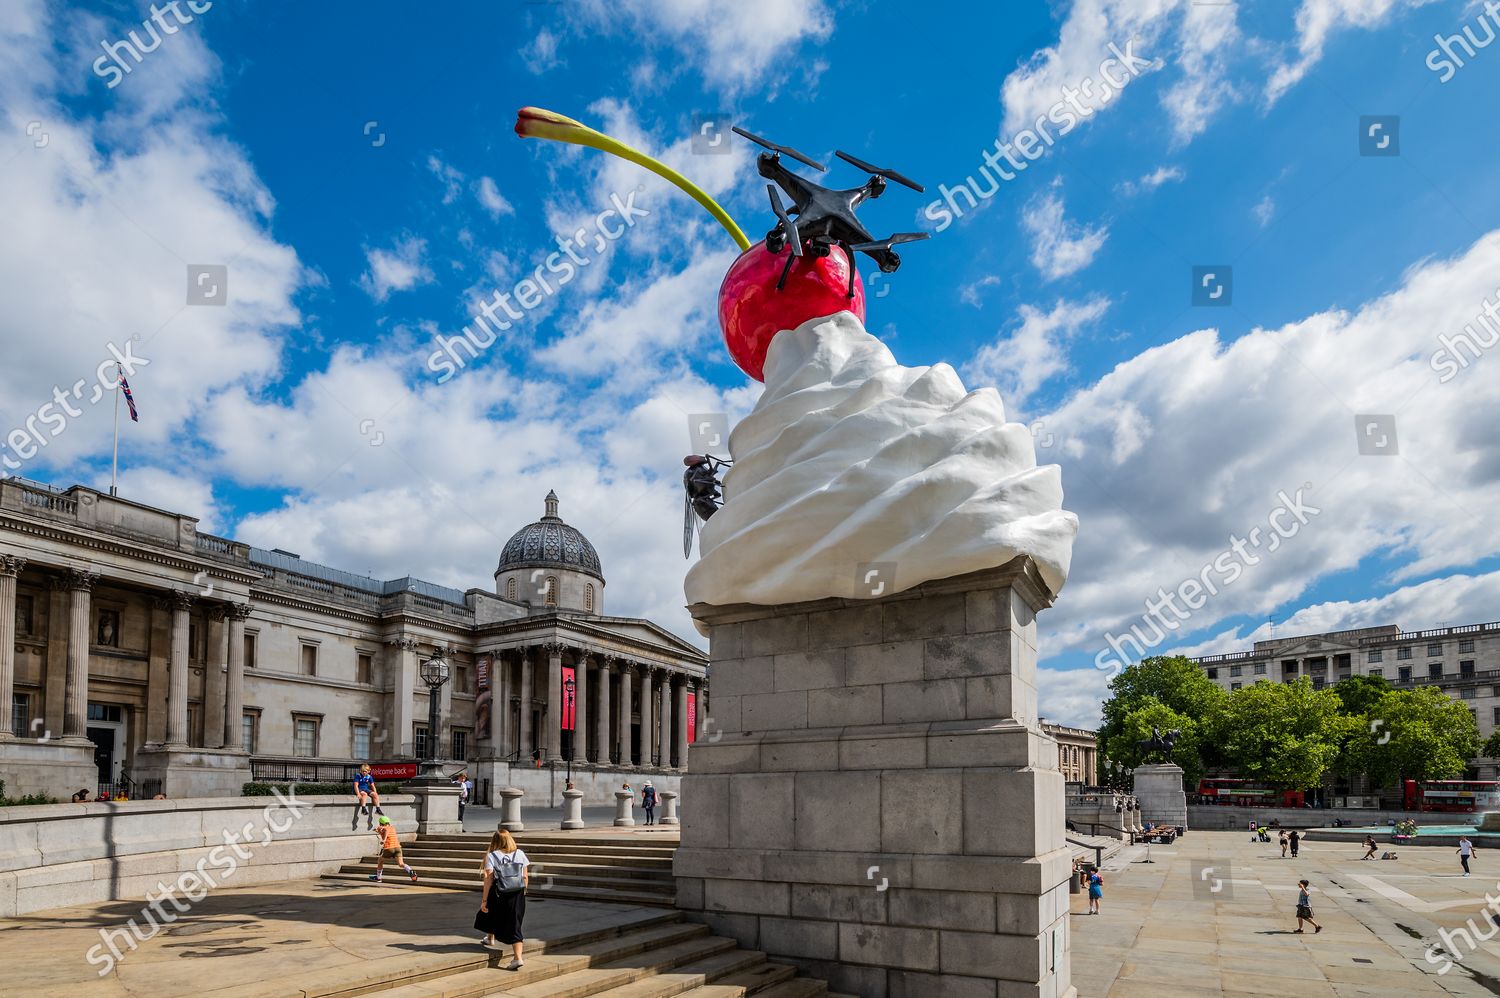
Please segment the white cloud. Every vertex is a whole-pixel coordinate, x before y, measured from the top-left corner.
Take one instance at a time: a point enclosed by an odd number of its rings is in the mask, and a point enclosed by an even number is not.
[[[475,194],[480,203],[490,215],[492,219],[497,219],[502,215],[514,214],[514,208],[500,193],[494,180],[488,176],[482,176],[476,185]]]
[[[1089,265],[1108,238],[1108,226],[1090,227],[1066,220],[1062,197],[1051,190],[1035,197],[1023,208],[1021,220],[1024,229],[1030,234],[1032,243],[1031,263],[1050,281],[1076,273]]]
[[[1127,180],[1118,185],[1119,190],[1129,197],[1139,193],[1150,193],[1168,182],[1181,182],[1186,176],[1185,171],[1175,165],[1168,167],[1160,167],[1136,180]]]
[[[965,379],[970,386],[993,385],[999,389],[1013,419],[1040,386],[1067,367],[1067,344],[1082,327],[1098,319],[1108,309],[1108,299],[1098,298],[1082,303],[1058,301],[1050,311],[1044,312],[1028,304],[1021,307],[1019,324],[995,342],[982,347],[964,368]]]
[[[965,303],[977,308],[982,308],[982,292],[987,288],[1003,283],[1000,277],[993,275],[986,275],[977,281],[964,285],[960,291],[960,299]]]
[[[425,240],[409,235],[397,239],[390,249],[366,249],[367,269],[359,280],[359,285],[377,302],[385,302],[392,291],[404,291],[433,280],[433,274],[424,259],[426,248]]]
[[[1037,679],[1039,714],[1049,722],[1094,730],[1102,723],[1102,703],[1109,697],[1108,673],[1090,667],[1068,670],[1044,668],[1038,668]]]
[[[1382,25],[1395,14],[1426,5],[1435,0],[1302,0],[1295,17],[1296,33],[1296,58],[1279,63],[1265,86],[1266,103],[1274,103],[1307,74],[1322,58],[1327,41],[1338,32],[1356,28],[1368,30]]]
[[[435,155],[428,155],[427,166],[430,172],[442,182],[444,190],[442,201],[444,205],[451,204],[462,194],[464,174]]]
[[[1226,344],[1213,329],[1194,332],[1130,358],[1043,419],[1060,441],[1051,455],[1062,463],[1069,508],[1080,514],[1081,527],[1068,588],[1052,616],[1047,650],[1100,651],[1106,634],[1142,617],[1145,601],[1199,573],[1237,538],[1265,527],[1279,490],[1306,488],[1308,501],[1323,511],[1273,553],[1267,553],[1193,615],[1185,633],[1201,633],[1238,616],[1257,618],[1295,601],[1319,581],[1379,559],[1390,561],[1388,581],[1399,582],[1468,566],[1500,552],[1500,467],[1490,446],[1489,416],[1500,404],[1500,380],[1484,367],[1500,357],[1483,356],[1447,385],[1429,364],[1440,333],[1457,333],[1499,294],[1500,233],[1497,229],[1451,259],[1427,260],[1412,268],[1395,290],[1351,312],[1328,310],[1271,330],[1258,328]],[[1360,456],[1355,413],[1394,413],[1398,428],[1399,456]]]
[[[1266,195],[1252,207],[1252,213],[1261,228],[1267,227],[1274,217],[1276,209],[1276,203],[1270,195]]]
[[[559,36],[547,27],[543,25],[531,42],[520,50],[522,61],[530,72],[538,75],[564,64],[559,56]]]

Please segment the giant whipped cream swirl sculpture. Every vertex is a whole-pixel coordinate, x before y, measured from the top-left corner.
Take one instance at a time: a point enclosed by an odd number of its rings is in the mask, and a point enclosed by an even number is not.
[[[900,367],[887,347],[847,311],[777,333],[767,352],[764,393],[749,416],[736,426],[728,442],[735,464],[724,479],[725,505],[701,528],[701,559],[689,570],[685,585],[688,604],[782,604],[832,597],[869,598],[901,591],[924,582],[1000,566],[1020,555],[1030,555],[1054,594],[1066,580],[1078,518],[1065,510],[1058,466],[1037,467],[1031,432],[1022,424],[1006,422],[1002,399],[993,387],[969,392],[947,364],[916,368]],[[878,576],[869,576],[874,563],[883,563]]]

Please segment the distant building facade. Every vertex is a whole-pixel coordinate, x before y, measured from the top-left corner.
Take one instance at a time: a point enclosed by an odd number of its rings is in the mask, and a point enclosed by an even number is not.
[[[1097,744],[1097,732],[1089,730],[1062,725],[1042,720],[1041,728],[1057,741],[1059,756],[1059,767],[1066,783],[1080,783],[1086,786],[1097,786],[1098,755]]]
[[[1209,678],[1228,691],[1259,680],[1282,682],[1306,676],[1317,689],[1356,675],[1381,676],[1400,690],[1429,685],[1466,704],[1477,721],[1481,735],[1486,738],[1500,726],[1500,622],[1408,632],[1391,625],[1257,641],[1250,651],[1207,656],[1195,659]],[[1470,772],[1474,779],[1500,779],[1500,762],[1488,759],[1475,759]]]
[[[432,754],[467,769],[482,797],[510,784],[526,790],[529,803],[558,799],[570,757],[575,781],[590,802],[605,802],[624,779],[650,775],[660,789],[674,789],[707,708],[706,658],[696,647],[647,620],[605,615],[605,578],[594,546],[559,516],[557,495],[547,495],[543,517],[519,530],[502,549],[492,591],[451,589],[414,579],[376,580],[198,532],[195,519],[76,486],[64,491],[10,478],[0,482],[0,705],[0,775],[12,795],[38,791],[64,798],[79,788],[134,792],[161,789],[170,797],[235,793],[250,778],[339,780],[349,764],[418,760]],[[450,667],[450,681],[439,688],[440,730],[428,731],[428,693],[419,666],[440,652]]]

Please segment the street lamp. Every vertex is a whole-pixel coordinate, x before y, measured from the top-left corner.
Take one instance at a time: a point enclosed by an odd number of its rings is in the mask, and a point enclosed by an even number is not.
[[[440,729],[440,702],[439,689],[449,680],[450,668],[443,654],[443,648],[434,648],[433,656],[420,665],[419,674],[429,692],[429,709],[426,759],[422,760],[420,777],[439,778],[441,769],[439,739]]]
[[[571,773],[571,768],[574,756],[576,741],[576,714],[574,709],[576,684],[574,679],[570,676],[564,681],[564,686],[566,701],[566,716],[569,723],[568,736],[569,734],[568,747],[567,770],[566,780],[568,787],[572,786]]]

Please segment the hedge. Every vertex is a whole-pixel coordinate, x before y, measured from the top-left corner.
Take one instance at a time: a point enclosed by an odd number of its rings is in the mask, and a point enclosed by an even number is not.
[[[0,807],[40,805],[58,803],[58,799],[42,794],[35,794],[25,795],[16,799],[11,799],[5,796],[5,782],[0,779]]]
[[[318,795],[344,795],[353,796],[352,780],[348,782],[328,783],[282,783],[248,782],[242,785],[242,796],[272,796],[278,791],[283,794],[289,794],[291,785],[296,787],[296,793],[307,796]],[[383,795],[398,794],[401,783],[376,783],[377,791]]]

